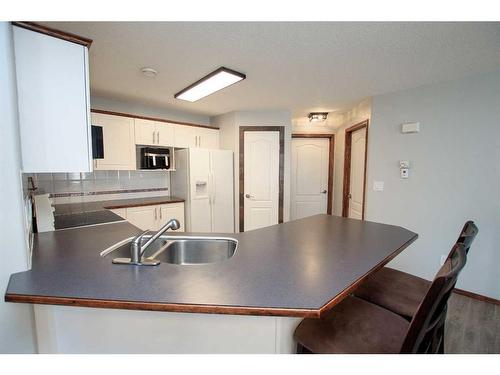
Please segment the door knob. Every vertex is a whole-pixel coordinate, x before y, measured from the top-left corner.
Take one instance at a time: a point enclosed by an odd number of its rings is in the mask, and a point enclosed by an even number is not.
[[[348,194],[348,198],[351,199],[352,199],[352,195],[350,194]]]
[[[245,197],[247,198],[251,198],[254,197],[249,194],[245,194]]]
[[[325,194],[327,193],[327,190],[324,190],[320,193]]]

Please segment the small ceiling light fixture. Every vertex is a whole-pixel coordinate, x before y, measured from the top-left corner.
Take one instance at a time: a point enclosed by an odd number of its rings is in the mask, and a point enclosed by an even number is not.
[[[326,121],[328,114],[328,112],[310,112],[308,116],[310,122],[321,122]]]
[[[143,67],[142,69],[141,67],[141,72],[147,77],[155,77],[158,73],[159,72],[150,67]]]
[[[221,67],[214,71],[187,87],[174,95],[174,98],[193,102],[240,81],[245,79],[246,75],[224,67]]]

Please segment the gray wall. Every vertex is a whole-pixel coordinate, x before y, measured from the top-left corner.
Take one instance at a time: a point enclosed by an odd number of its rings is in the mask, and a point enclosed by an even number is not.
[[[10,274],[26,270],[28,262],[28,254],[23,209],[23,199],[20,166],[20,151],[17,109],[17,96],[13,60],[12,37],[11,25],[6,22],[0,22],[0,111],[2,118],[0,145],[1,156],[0,181],[0,223],[2,243],[0,247],[0,289],[2,298],[0,300],[0,353],[32,353],[36,351],[34,333],[33,310],[31,305],[8,303],[3,302],[3,294],[6,288]]]
[[[161,108],[147,106],[136,102],[130,102],[95,96],[91,96],[91,108],[95,109],[99,109],[132,114],[167,119],[177,121],[208,125],[210,124],[210,117],[201,115],[178,111],[173,109]]]
[[[500,166],[500,71],[490,74],[374,97],[369,135],[367,190],[367,220],[389,223],[403,226],[418,233],[419,239],[392,262],[392,266],[431,279],[440,266],[440,255],[448,253],[466,219],[474,219],[478,225],[480,232],[468,257],[468,262],[456,287],[500,299]],[[400,124],[409,121],[421,122],[421,133],[401,135]],[[411,160],[410,178],[406,181],[399,178],[399,160]],[[385,181],[384,192],[375,192],[372,188],[374,180]]]

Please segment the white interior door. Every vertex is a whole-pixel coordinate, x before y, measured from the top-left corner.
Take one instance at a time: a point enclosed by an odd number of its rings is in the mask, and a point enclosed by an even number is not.
[[[260,228],[278,223],[279,179],[279,132],[275,131],[248,131],[244,133],[244,231]]]
[[[323,138],[293,138],[292,143],[291,202],[291,216],[292,220],[314,215],[327,213],[328,186],[329,150],[329,139]]]
[[[366,127],[352,132],[351,138],[351,156],[350,179],[349,206],[348,217],[351,218],[362,219],[363,211],[365,160],[366,136]]]

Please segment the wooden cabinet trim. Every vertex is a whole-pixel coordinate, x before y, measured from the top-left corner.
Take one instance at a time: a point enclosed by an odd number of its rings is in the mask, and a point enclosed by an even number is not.
[[[105,110],[96,109],[92,108],[90,112],[118,116],[127,117],[136,119],[140,119],[153,121],[166,123],[187,126],[196,127],[210,129],[215,130],[219,130],[219,127],[217,127],[206,125],[192,123],[186,122],[176,121],[167,119],[136,115],[127,113],[117,112]]]
[[[83,46],[89,48],[92,43],[92,39],[87,38],[70,33],[52,28],[45,26],[33,22],[17,21],[13,21],[12,25],[43,34],[50,36],[70,42],[78,44]]]

